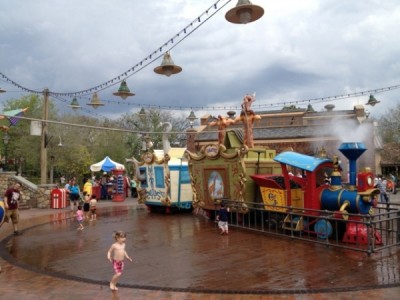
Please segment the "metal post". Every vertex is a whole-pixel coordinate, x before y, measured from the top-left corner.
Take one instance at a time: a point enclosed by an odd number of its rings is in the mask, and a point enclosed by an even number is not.
[[[22,157],[20,157],[18,161],[18,173],[21,177],[22,175],[22,165],[24,161],[24,158]]]
[[[41,179],[41,184],[46,184],[47,180],[47,150],[46,146],[47,124],[48,117],[49,95],[49,91],[50,90],[46,89],[43,92],[44,97],[43,118],[42,124],[41,141],[40,161]]]
[[[3,137],[4,151],[4,171],[8,171],[8,150],[9,136],[7,132],[6,131]]]
[[[55,158],[52,154],[50,157],[50,163],[51,161],[50,168],[50,179],[49,183],[52,184],[54,183],[54,162]]]

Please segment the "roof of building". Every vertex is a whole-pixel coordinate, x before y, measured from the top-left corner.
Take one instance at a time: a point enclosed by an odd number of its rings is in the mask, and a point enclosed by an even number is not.
[[[291,108],[279,110],[263,111],[257,111],[256,114],[262,116],[262,119],[255,122],[253,129],[253,137],[255,141],[260,140],[281,140],[288,139],[311,138],[313,139],[318,138],[322,139],[335,137],[335,124],[341,120],[348,120],[353,121],[356,126],[365,121],[365,115],[363,106],[357,107],[355,106],[353,110],[332,110],[317,112],[299,108]],[[197,134],[195,140],[199,142],[213,141],[218,140],[218,134],[215,126],[207,126],[207,117],[204,117],[202,126],[198,128]],[[237,123],[229,126],[226,130],[229,131],[234,130],[239,139],[243,140],[243,123]]]
[[[279,127],[259,128],[255,127],[253,130],[254,140],[265,139],[271,140],[274,139],[300,138],[311,137],[323,137],[332,136],[332,126],[308,126],[295,126]],[[196,141],[210,141],[218,139],[217,132],[205,130],[196,136]],[[238,135],[241,140],[243,140],[243,128],[232,128],[227,131],[234,131]]]

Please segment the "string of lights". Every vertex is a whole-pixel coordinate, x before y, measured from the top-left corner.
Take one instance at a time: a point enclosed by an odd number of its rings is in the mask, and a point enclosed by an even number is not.
[[[331,102],[373,94],[378,94],[398,89],[400,88],[400,84],[397,85],[369,90],[339,95],[316,98],[299,100],[285,100],[280,102],[270,103],[266,103],[252,104],[252,107],[258,109],[263,109],[283,107],[291,105],[303,105],[328,102]],[[163,105],[157,105],[141,103],[135,103],[117,100],[112,100],[102,99],[102,103],[103,102],[111,104],[123,105],[148,109],[156,109],[176,111],[204,110],[240,110],[242,109],[241,105],[221,106],[185,106]],[[174,103],[171,100],[170,103]],[[89,100],[88,98],[83,98]]]
[[[83,124],[74,123],[52,120],[47,120],[46,123],[51,124],[66,126],[74,127],[78,127],[87,129],[102,130],[117,132],[123,132],[132,134],[147,135],[161,134],[164,132],[156,131],[152,131],[136,130],[124,128],[118,128],[98,126]],[[388,124],[383,124],[375,126],[381,129],[383,128],[399,130],[397,124],[393,123]],[[214,130],[210,129],[206,131],[191,131],[191,134],[199,135],[206,134],[214,133],[218,133],[222,130]],[[42,122],[46,120],[22,116],[15,116],[14,118],[27,121],[35,121]],[[186,131],[171,131],[167,133],[170,135],[173,134],[186,134]],[[271,127],[269,126],[254,126],[253,130],[254,129],[266,129]],[[0,113],[0,117],[6,117],[8,116]]]
[[[59,97],[71,97],[76,96],[82,98],[95,92],[104,90],[119,83],[123,80],[132,76],[160,58],[166,52],[176,47],[225,6],[231,2],[231,0],[217,0],[217,1],[189,23],[184,28],[174,35],[139,62],[124,72],[109,80],[103,83],[91,88],[75,92],[57,92],[49,91],[49,95],[66,103],[68,102]],[[298,100],[287,100],[271,103],[263,103],[259,101],[251,106],[256,109],[264,109],[282,107],[290,105],[307,105],[307,104],[336,101],[371,94],[376,94],[385,92],[400,88],[400,84],[387,87],[364,91],[340,95]],[[134,103],[123,101],[101,100],[104,102],[112,104],[123,105],[152,109],[175,110],[241,110],[241,105],[217,106],[190,106],[158,105]],[[0,72],[0,80],[13,85],[23,91],[35,94],[43,94],[43,91],[36,90],[25,87]]]
[[[105,82],[94,87],[79,91],[73,92],[59,92],[49,91],[49,94],[53,96],[69,96],[69,97],[86,95],[106,89],[119,83],[123,80],[130,77],[143,69],[156,60],[158,60],[165,52],[174,48],[194,32],[207,21],[230,2],[232,0],[217,0],[216,2],[192,21],[176,34],[169,39],[146,57],[124,72]],[[0,72],[2,79],[8,83],[13,85],[23,91],[35,94],[42,94],[43,91],[34,90],[23,86]],[[221,4],[221,6],[217,5]]]
[[[86,129],[91,129],[111,131],[118,132],[124,132],[134,134],[142,134],[140,135],[146,134],[150,135],[157,134],[161,134],[164,132],[156,131],[151,131],[137,130],[122,128],[105,127],[101,126],[96,126],[84,124],[73,123],[53,120],[44,120],[39,118],[35,118],[20,116],[14,116],[14,118],[22,120],[31,121],[42,122],[44,121],[49,124],[53,124],[65,126],[85,128]],[[218,133],[220,130],[209,130],[206,132],[193,132],[196,134],[214,133]],[[185,131],[171,131],[167,134],[185,134]],[[7,117],[9,116],[0,113],[0,117]]]

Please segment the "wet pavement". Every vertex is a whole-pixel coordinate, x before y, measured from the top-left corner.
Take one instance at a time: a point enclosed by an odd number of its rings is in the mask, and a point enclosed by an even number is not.
[[[0,275],[0,299],[351,299],[397,299],[400,292],[400,249],[382,251],[371,255],[318,245],[231,228],[229,236],[219,236],[215,223],[197,215],[189,214],[176,214],[172,215],[150,214],[145,209],[139,209],[135,200],[129,198],[124,202],[100,201],[98,221],[86,222],[84,231],[76,231],[77,225],[72,217],[69,209],[33,209],[21,211],[22,218],[21,225],[23,236],[12,236],[12,225],[4,224],[0,231],[0,261],[3,271]],[[127,231],[127,251],[134,260],[133,264],[127,261],[124,272],[119,282],[120,290],[113,292],[108,289],[108,282],[114,272],[106,257],[106,253],[113,240],[112,235],[115,230]]]

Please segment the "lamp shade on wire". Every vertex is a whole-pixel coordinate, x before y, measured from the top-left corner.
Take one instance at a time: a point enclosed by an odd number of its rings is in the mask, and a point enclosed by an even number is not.
[[[167,76],[168,77],[174,74],[176,74],[182,71],[182,68],[179,66],[175,65],[168,51],[164,55],[161,65],[155,68],[154,71],[154,72],[158,74]]]
[[[90,103],[87,103],[87,105],[89,105],[96,109],[97,107],[105,105],[100,101],[100,100],[97,94],[97,92],[94,92]]]
[[[125,80],[122,80],[122,81],[119,88],[117,92],[113,93],[114,96],[118,96],[122,98],[124,101],[127,97],[131,96],[134,96],[135,94],[130,92],[130,91]]]
[[[225,16],[226,20],[232,23],[237,24],[246,24],[257,20],[262,17],[264,13],[264,9],[260,6],[254,5],[248,0],[239,0],[236,6],[228,11]]]

